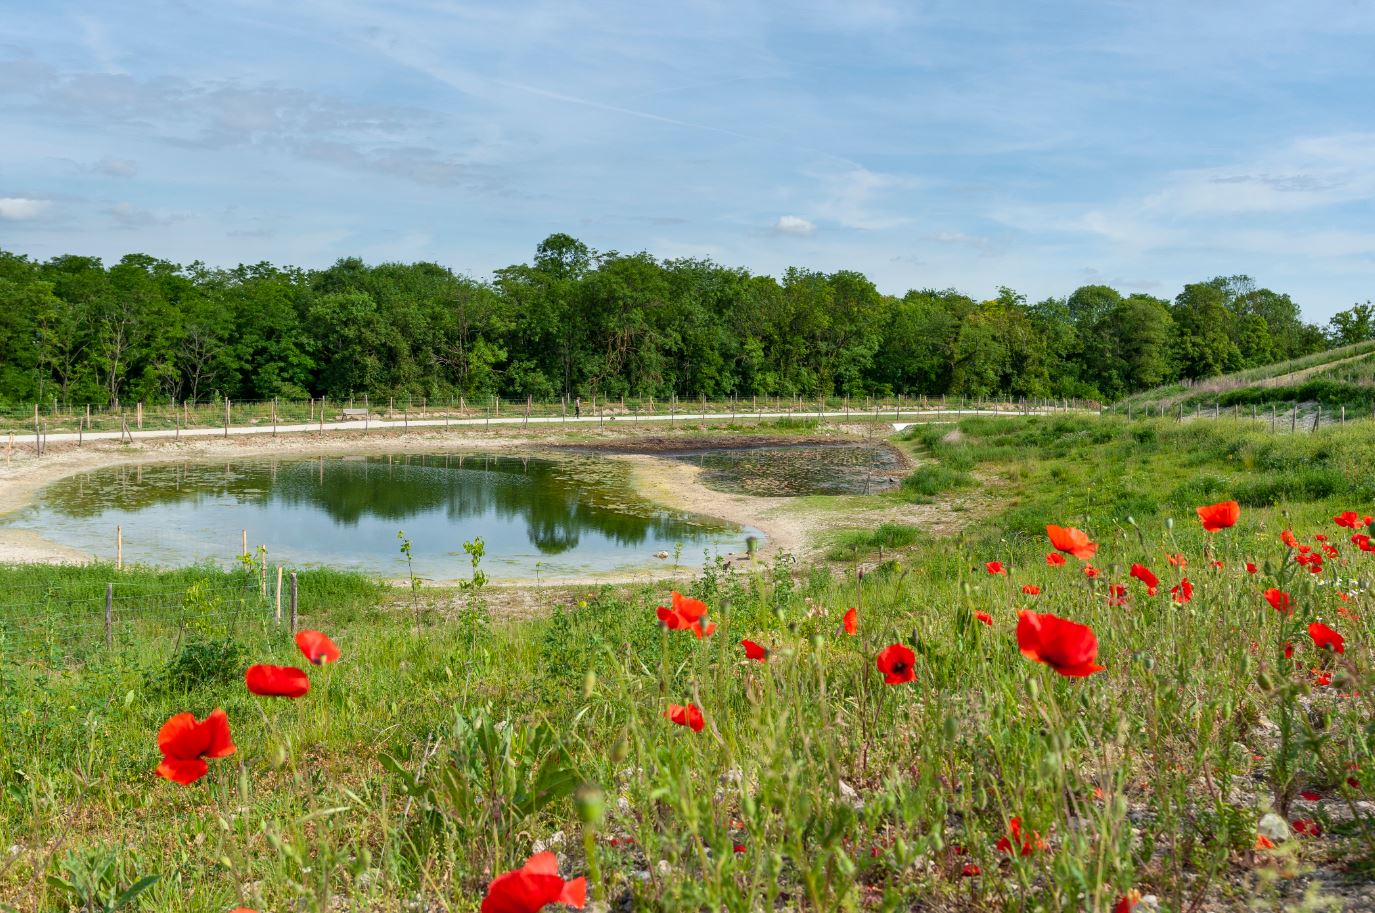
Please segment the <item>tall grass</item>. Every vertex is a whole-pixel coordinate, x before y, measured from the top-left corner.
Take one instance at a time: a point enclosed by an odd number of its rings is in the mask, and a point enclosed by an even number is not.
[[[956,440],[931,442],[938,458],[992,468],[1009,481],[991,518],[955,539],[927,540],[901,564],[859,576],[819,567],[710,568],[684,586],[710,606],[713,636],[665,631],[654,615],[668,588],[594,589],[532,621],[465,623],[431,610],[418,633],[408,612],[356,611],[316,616],[345,652],[337,667],[311,670],[312,694],[294,703],[250,697],[238,677],[245,662],[302,663],[288,637],[273,628],[212,634],[237,648],[215,675],[167,681],[163,651],[132,641],[61,670],[41,661],[0,662],[0,827],[11,855],[0,864],[0,899],[24,910],[65,910],[72,900],[47,874],[112,870],[112,883],[160,875],[135,908],[150,911],[475,910],[490,879],[546,845],[558,851],[564,876],[591,874],[593,898],[615,909],[978,910],[1106,911],[1132,888],[1158,895],[1160,910],[1290,908],[1306,887],[1287,876],[1313,866],[1365,872],[1375,859],[1375,822],[1365,801],[1375,781],[1375,707],[1369,673],[1374,555],[1356,550],[1329,518],[1344,507],[1373,511],[1365,477],[1372,441],[1354,429],[1276,440],[1225,423],[1206,429],[1109,421],[967,419]],[[154,778],[157,727],[174,712],[226,709],[239,750],[189,789]],[[1093,626],[1105,672],[1069,680],[1018,653],[1015,610],[1027,606]],[[1245,509],[1237,528],[1205,535],[1191,509],[1249,482],[1320,469],[1334,473],[1329,493]],[[1045,563],[1044,522],[1080,525],[1099,541],[1099,578]],[[1316,576],[1297,566],[1277,534],[1291,527],[1312,547],[1320,531],[1341,549]],[[916,653],[916,682],[886,687],[873,660],[889,643],[907,643]],[[1347,637],[1343,655],[1316,651],[1303,626],[1321,618]],[[1013,816],[1045,842],[1024,855],[997,850]],[[1281,840],[1268,813],[1318,822],[1324,835]],[[695,733],[662,717],[668,704],[700,706],[707,725]],[[1126,576],[1134,561],[1153,567],[1163,583],[1155,597]],[[1261,598],[1268,586],[1290,591],[1299,610],[1286,618]],[[744,660],[741,637],[771,649],[766,664]],[[1167,591],[1188,575],[1194,598],[1176,605]],[[1260,827],[1277,834],[1276,850],[1255,850]],[[858,634],[845,635],[840,619],[857,607]],[[1110,583],[1128,584],[1125,604],[1110,604]],[[893,543],[910,535],[898,527],[873,535]],[[367,583],[338,581],[341,600]],[[1004,562],[1008,575],[987,574],[988,560]]]

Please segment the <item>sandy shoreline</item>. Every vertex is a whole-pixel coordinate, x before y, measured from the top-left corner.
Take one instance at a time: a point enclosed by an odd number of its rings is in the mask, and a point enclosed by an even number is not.
[[[111,442],[55,448],[40,459],[30,455],[0,466],[0,517],[25,507],[46,486],[72,475],[112,466],[270,456],[297,457],[338,454],[355,455],[404,449],[418,452],[462,449],[551,453],[587,447],[586,442],[570,440],[566,434],[451,433],[427,430],[402,433],[361,433],[355,435],[206,438],[181,441],[149,440],[123,445]],[[766,537],[757,557],[765,561],[781,551],[797,554],[807,549],[809,529],[806,519],[783,510],[791,499],[725,493],[708,488],[699,481],[701,469],[689,463],[650,454],[622,452],[635,443],[628,438],[622,451],[604,455],[629,464],[633,487],[647,499],[671,508],[758,529]],[[50,541],[31,531],[0,528],[0,563],[79,563],[92,560],[92,556]],[[650,567],[638,571],[560,578],[559,583],[604,582],[631,582],[681,576],[685,569],[665,565],[662,569]],[[515,585],[528,581],[504,577],[501,583]]]

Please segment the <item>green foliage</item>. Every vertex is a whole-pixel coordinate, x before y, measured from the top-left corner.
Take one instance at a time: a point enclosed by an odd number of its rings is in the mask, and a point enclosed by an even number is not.
[[[975,483],[973,476],[963,469],[954,468],[950,465],[933,463],[920,466],[905,478],[901,484],[902,493],[909,498],[918,499],[930,498],[949,491],[972,487]]]
[[[913,290],[900,298],[884,295],[861,273],[790,268],[778,279],[695,259],[657,260],[644,253],[597,252],[564,233],[541,241],[532,262],[499,269],[491,282],[476,281],[431,263],[367,265],[353,257],[311,272],[262,264],[221,270],[130,254],[108,268],[95,258],[64,256],[41,262],[0,251],[0,403],[31,404],[250,401],[315,397],[489,401],[492,396],[523,399],[714,397],[924,395],[1113,398],[1180,377],[1197,378],[1311,352],[1326,344],[1319,330],[1302,323],[1292,300],[1237,276],[1187,286],[1173,303],[1093,285],[1032,305],[1010,288],[981,303],[953,291]],[[1359,306],[1334,318],[1333,339],[1366,339],[1370,315]]]

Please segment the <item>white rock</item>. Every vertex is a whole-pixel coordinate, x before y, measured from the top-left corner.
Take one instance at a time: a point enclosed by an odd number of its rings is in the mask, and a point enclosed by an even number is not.
[[[532,850],[536,854],[562,847],[567,839],[564,832],[560,830],[553,833],[543,840],[536,840],[532,845]]]
[[[1290,828],[1287,822],[1280,816],[1273,812],[1267,812],[1259,821],[1257,827],[1257,833],[1277,844],[1290,838]]]

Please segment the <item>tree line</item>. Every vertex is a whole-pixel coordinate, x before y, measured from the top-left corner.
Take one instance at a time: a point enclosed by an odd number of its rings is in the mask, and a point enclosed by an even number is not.
[[[554,234],[540,243],[531,262],[502,268],[484,282],[429,262],[368,264],[351,257],[319,271],[260,264],[218,269],[130,254],[108,268],[97,258],[67,255],[41,262],[0,250],[0,402],[114,403],[136,401],[380,396],[443,397],[684,396],[951,394],[973,396],[1071,397],[1106,401],[1176,379],[1197,379],[1307,354],[1335,344],[1375,337],[1370,303],[1340,313],[1325,330],[1303,321],[1297,303],[1240,275],[1186,285],[1172,300],[1093,285],[1035,303],[1006,287],[994,299],[979,301],[953,290],[913,290],[900,297],[883,294],[860,272],[788,269],[779,279],[699,259],[658,260],[646,253],[597,252],[567,234]]]

